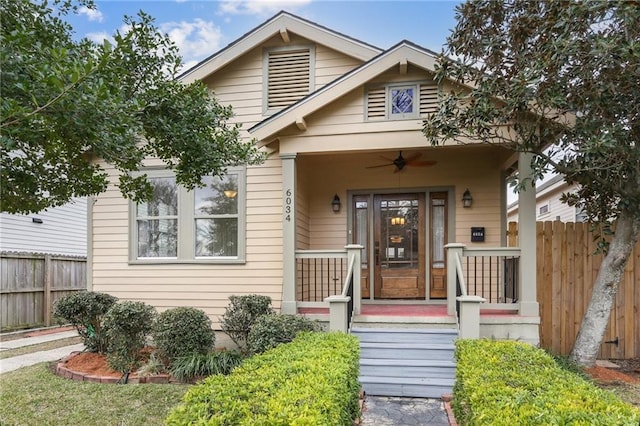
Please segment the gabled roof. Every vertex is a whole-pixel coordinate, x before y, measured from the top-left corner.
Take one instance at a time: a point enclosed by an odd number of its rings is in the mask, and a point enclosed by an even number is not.
[[[249,132],[260,141],[268,138],[291,124],[302,121],[305,117],[360,86],[396,65],[409,63],[427,70],[433,71],[436,63],[436,53],[408,41],[404,40],[365,63],[305,97],[294,104],[250,128]]]
[[[254,29],[250,31],[224,48],[183,73],[177,78],[186,83],[204,79],[209,75],[223,67],[238,57],[256,47],[277,34],[282,34],[284,38],[289,31],[303,37],[320,44],[326,45],[347,55],[366,62],[380,53],[382,49],[350,37],[287,12],[281,11],[273,17]]]

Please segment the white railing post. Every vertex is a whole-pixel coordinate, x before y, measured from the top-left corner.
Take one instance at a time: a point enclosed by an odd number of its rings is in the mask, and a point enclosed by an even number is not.
[[[478,339],[480,336],[480,304],[486,301],[484,298],[477,296],[460,296],[455,299],[460,302],[459,323],[459,338],[470,339]]]
[[[348,329],[348,315],[347,311],[350,298],[349,296],[336,295],[325,298],[325,302],[329,302],[329,331],[340,331],[346,333]]]
[[[447,314],[451,316],[456,316],[456,298],[457,294],[456,287],[456,264],[458,256],[462,259],[463,252],[466,246],[460,243],[451,243],[444,246],[447,251]]]
[[[345,246],[347,252],[347,265],[351,264],[351,259],[354,259],[353,266],[353,303],[354,315],[359,315],[361,312],[361,252],[364,247],[362,245],[353,244]]]

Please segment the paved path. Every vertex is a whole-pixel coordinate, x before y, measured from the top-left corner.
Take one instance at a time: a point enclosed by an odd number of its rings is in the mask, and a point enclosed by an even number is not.
[[[8,372],[27,366],[33,365],[38,363],[57,360],[65,356],[74,351],[81,351],[85,348],[83,344],[75,344],[77,345],[65,346],[60,348],[27,354],[9,358],[1,359],[0,362],[0,374]]]
[[[449,422],[442,401],[435,399],[391,397],[366,396],[362,419],[363,426],[444,426],[449,426]]]
[[[0,351],[22,347],[37,344],[44,343],[67,338],[79,336],[76,330],[70,330],[72,331],[56,332],[47,334],[43,334],[38,336],[18,338],[18,339],[0,342]]]

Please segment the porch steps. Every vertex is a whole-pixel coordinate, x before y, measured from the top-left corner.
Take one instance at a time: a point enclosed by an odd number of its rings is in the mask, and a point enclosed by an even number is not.
[[[457,337],[457,330],[450,328],[410,328],[392,327],[388,325],[384,327],[354,326],[350,332],[360,339],[360,382],[365,392],[370,395],[441,398],[444,393],[451,393],[455,379],[454,342]]]

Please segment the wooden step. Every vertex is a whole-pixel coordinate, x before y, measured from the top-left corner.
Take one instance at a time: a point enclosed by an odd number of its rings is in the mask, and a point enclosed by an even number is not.
[[[397,396],[412,397],[435,398],[441,398],[443,394],[451,393],[455,379],[421,378],[404,378],[372,376],[360,376],[360,382],[366,394],[380,396]]]

